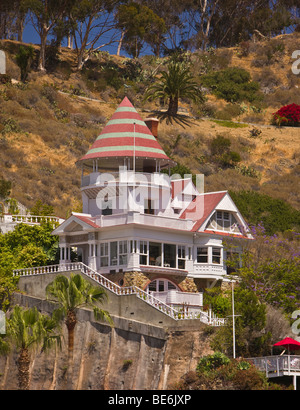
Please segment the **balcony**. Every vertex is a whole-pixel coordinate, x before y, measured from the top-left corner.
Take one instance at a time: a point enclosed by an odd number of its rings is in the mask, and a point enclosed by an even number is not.
[[[226,274],[226,270],[223,265],[224,264],[203,263],[194,263],[194,267],[193,271],[189,274],[194,278],[200,278],[205,275],[205,278],[210,278],[214,279],[217,277],[222,276]]]
[[[153,215],[149,214],[142,214],[137,211],[128,211],[127,213],[123,213],[117,214],[94,217],[93,220],[98,226],[102,228],[128,224],[139,224],[145,226],[157,227],[171,229],[190,231],[193,226],[193,221],[189,220],[170,217]]]
[[[164,303],[173,307],[174,308],[179,308],[181,307],[193,309],[199,309],[203,307],[203,293],[197,293],[183,292],[173,289],[174,290],[169,290],[165,292],[150,292],[151,295],[160,300]]]
[[[125,170],[121,172],[115,172],[103,173],[95,172],[88,175],[82,176],[81,185],[82,189],[83,188],[91,186],[95,187],[112,186],[118,185],[121,186],[157,186],[165,188],[170,189],[170,179],[168,175],[163,173],[155,173],[137,172]]]

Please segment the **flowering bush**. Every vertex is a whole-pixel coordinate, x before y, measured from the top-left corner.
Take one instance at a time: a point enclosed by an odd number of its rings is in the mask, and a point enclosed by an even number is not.
[[[282,107],[275,113],[273,113],[273,117],[274,123],[280,126],[280,125],[293,126],[300,126],[300,106],[294,103]]]

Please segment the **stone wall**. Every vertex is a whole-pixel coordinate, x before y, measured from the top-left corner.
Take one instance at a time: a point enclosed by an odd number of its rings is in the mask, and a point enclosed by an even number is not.
[[[154,273],[134,272],[126,272],[122,273],[116,273],[103,276],[105,276],[118,285],[122,279],[123,281],[123,286],[136,286],[144,290],[151,281],[155,279],[160,278],[167,279],[173,282],[179,287],[181,291],[192,292],[198,292],[197,287],[193,279],[185,276],[179,275],[167,275]]]
[[[88,390],[130,390],[167,389],[174,388],[182,375],[190,370],[194,370],[198,361],[201,356],[212,353],[209,347],[209,340],[205,333],[206,326],[199,322],[190,323],[186,328],[159,327],[133,320],[117,317],[113,317],[115,325],[113,329],[106,324],[94,320],[92,312],[86,309],[79,309],[78,314],[78,323],[75,328],[74,365],[72,384],[74,390]],[[67,339],[66,327],[63,326],[64,338],[61,350],[53,350],[46,354],[39,351],[31,352],[30,389],[35,390],[62,390],[67,388]],[[0,390],[18,389],[17,382],[17,351],[12,351],[8,357],[0,357]],[[51,313],[54,306],[45,300],[16,293],[14,302],[27,307],[36,306],[44,313]]]

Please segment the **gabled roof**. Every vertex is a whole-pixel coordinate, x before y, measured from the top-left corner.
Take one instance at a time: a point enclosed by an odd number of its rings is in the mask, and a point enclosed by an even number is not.
[[[216,207],[219,203],[224,197],[227,193],[227,191],[221,191],[223,192],[207,193],[198,195],[194,199],[182,213],[180,217],[182,219],[191,219],[196,222],[191,230],[195,232],[199,230],[199,229],[214,211]]]
[[[70,217],[57,227],[52,233],[54,235],[58,235],[67,231],[71,232],[70,231],[70,228],[75,230],[75,231],[80,230],[85,230],[87,231],[94,230],[90,228],[100,228],[100,226],[96,224],[91,216],[92,215],[73,213]],[[80,229],[76,228],[79,227]]]
[[[137,158],[160,160],[161,166],[165,166],[169,164],[174,165],[173,161],[168,157],[146,124],[142,119],[127,97],[125,97],[94,143],[87,152],[78,162],[88,166],[95,159],[99,159],[106,169],[115,162],[118,166],[116,159],[123,160],[118,164],[123,165],[124,158],[134,157]]]
[[[177,179],[171,180],[171,195],[172,199],[176,198],[178,196],[191,196],[199,194],[194,184],[193,183],[191,178],[186,178],[182,179]]]
[[[197,195],[190,203],[180,216],[181,219],[190,219],[195,222],[191,230],[193,232],[201,232],[209,234],[215,234],[223,236],[232,236],[242,238],[246,238],[253,239],[246,223],[230,196],[227,191],[219,191],[221,192],[204,193]],[[206,228],[210,219],[215,212],[220,210],[233,213],[239,225],[240,233],[209,229]]]

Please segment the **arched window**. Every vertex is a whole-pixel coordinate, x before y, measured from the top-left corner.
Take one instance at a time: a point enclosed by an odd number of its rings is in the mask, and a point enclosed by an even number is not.
[[[167,279],[163,278],[158,278],[149,283],[149,284],[146,289],[146,291],[153,292],[166,292],[169,290],[174,290],[172,289],[179,290],[179,288],[172,282]]]

